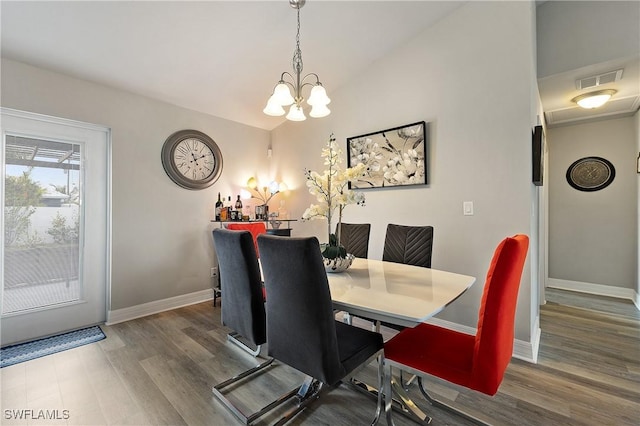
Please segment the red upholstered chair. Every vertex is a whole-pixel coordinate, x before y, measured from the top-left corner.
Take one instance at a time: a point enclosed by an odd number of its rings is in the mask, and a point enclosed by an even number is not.
[[[391,367],[397,367],[421,376],[429,374],[482,393],[494,395],[497,391],[512,356],[514,337],[514,322],[517,298],[522,273],[528,249],[529,240],[526,235],[517,235],[505,239],[497,246],[487,273],[480,309],[476,335],[471,335],[424,323],[405,329],[385,343],[385,357],[387,365],[386,380],[391,381]],[[430,397],[424,389],[421,378],[418,383],[423,394],[431,403],[447,408],[475,421],[478,420]]]
[[[228,223],[226,226],[227,229],[232,230],[246,230],[250,232],[252,236],[256,252],[259,258],[259,254],[257,240],[258,235],[266,233],[266,226],[264,222],[240,222],[236,223]]]

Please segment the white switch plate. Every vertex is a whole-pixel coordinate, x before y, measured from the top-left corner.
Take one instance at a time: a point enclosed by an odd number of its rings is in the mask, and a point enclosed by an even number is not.
[[[463,204],[463,214],[466,215],[472,215],[474,214],[473,209],[473,202],[471,201],[464,201]]]

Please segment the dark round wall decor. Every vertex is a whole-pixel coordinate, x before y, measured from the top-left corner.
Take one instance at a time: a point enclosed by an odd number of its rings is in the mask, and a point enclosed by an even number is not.
[[[568,184],[577,190],[590,192],[600,190],[611,184],[615,177],[615,168],[611,162],[603,158],[594,156],[592,157],[584,157],[572,163],[567,170],[566,177]]]
[[[222,154],[216,143],[208,135],[196,130],[182,130],[171,134],[164,143],[161,153],[162,164],[167,175],[178,185],[186,189],[197,190],[206,188],[212,185],[221,175],[223,163]]]

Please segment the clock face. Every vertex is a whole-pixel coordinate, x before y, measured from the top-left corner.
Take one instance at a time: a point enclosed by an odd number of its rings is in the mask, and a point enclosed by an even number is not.
[[[162,149],[162,164],[168,176],[178,185],[187,189],[203,189],[213,184],[220,176],[222,169],[222,155],[216,143],[204,133],[194,130],[182,130],[171,135],[165,142]]]
[[[570,185],[577,190],[590,192],[600,190],[610,185],[615,177],[615,169],[612,163],[605,159],[600,157],[586,157],[576,161],[569,166],[565,177]]]
[[[199,139],[194,138],[191,138],[180,141],[176,146],[173,153],[173,161],[177,169],[185,178],[197,181],[202,181],[212,174],[215,168],[215,158],[212,150]]]

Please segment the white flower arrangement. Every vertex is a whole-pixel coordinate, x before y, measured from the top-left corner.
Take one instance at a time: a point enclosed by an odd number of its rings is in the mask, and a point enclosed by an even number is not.
[[[338,230],[342,219],[343,209],[350,204],[364,205],[365,197],[363,193],[350,190],[348,183],[363,176],[366,171],[366,165],[361,163],[354,167],[343,169],[341,165],[343,161],[342,152],[335,140],[332,133],[328,142],[321,155],[324,159],[324,163],[327,167],[322,174],[305,169],[306,183],[310,193],[316,197],[319,204],[312,204],[304,211],[302,220],[327,219],[329,243],[323,249],[323,255],[327,258],[346,257],[346,250],[340,244],[339,237],[332,233],[332,222],[337,208],[338,212]]]

